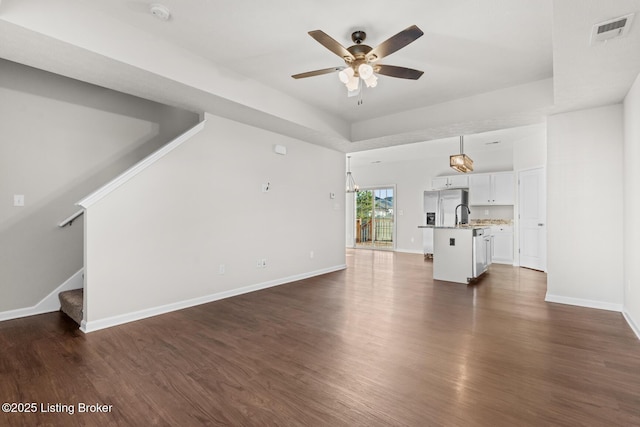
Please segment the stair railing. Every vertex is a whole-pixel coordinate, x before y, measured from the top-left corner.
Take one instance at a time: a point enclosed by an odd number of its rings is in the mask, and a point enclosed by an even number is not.
[[[84,214],[84,209],[81,209],[62,221],[58,224],[58,227],[63,228],[67,226],[71,226],[73,222],[74,221],[79,217]]]

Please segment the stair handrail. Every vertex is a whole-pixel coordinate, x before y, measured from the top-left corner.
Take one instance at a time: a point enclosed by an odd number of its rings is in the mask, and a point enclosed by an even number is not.
[[[97,202],[110,193],[128,181],[166,155],[181,145],[193,136],[203,130],[207,119],[201,121],[193,127],[177,137],[172,141],[167,144],[145,158],[100,188],[75,204],[86,209]]]
[[[64,227],[72,225],[73,221],[74,221],[79,217],[84,214],[84,209],[81,209],[59,223],[58,226],[60,228],[64,228]]]

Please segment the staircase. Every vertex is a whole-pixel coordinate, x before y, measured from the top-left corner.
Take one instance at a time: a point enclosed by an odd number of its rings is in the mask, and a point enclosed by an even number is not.
[[[59,293],[59,299],[61,307],[61,311],[68,315],[73,320],[80,325],[83,319],[83,288],[79,289],[71,290]]]

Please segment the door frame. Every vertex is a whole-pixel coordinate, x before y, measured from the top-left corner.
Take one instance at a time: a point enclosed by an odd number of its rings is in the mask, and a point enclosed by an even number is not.
[[[537,166],[534,167],[522,169],[517,172],[517,201],[518,203],[516,215],[517,221],[516,227],[518,239],[517,244],[517,254],[518,266],[528,268],[534,268],[529,266],[523,266],[521,260],[522,238],[522,228],[521,215],[522,203],[521,174],[538,170],[542,171],[544,195],[543,199],[544,201],[544,226],[544,241],[542,251],[542,259],[543,267],[542,271],[547,272],[547,224],[548,220],[547,215],[547,170],[546,166]]]
[[[393,191],[393,213],[392,244],[390,248],[373,247],[369,248],[364,248],[356,246],[356,239],[357,241],[356,232],[357,228],[356,224],[357,218],[357,197],[354,193],[353,204],[353,220],[352,224],[353,234],[353,248],[360,249],[367,249],[380,250],[395,251],[397,243],[397,191],[396,184],[390,184],[388,185],[382,185],[368,186],[360,188],[360,191],[372,191],[378,189],[386,189],[391,188]]]

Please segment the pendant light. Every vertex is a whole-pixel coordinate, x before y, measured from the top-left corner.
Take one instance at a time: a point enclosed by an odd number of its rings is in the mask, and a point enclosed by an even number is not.
[[[465,173],[473,171],[473,160],[469,157],[464,154],[463,145],[463,137],[461,134],[460,139],[460,154],[450,156],[450,167],[460,172]]]
[[[354,179],[350,170],[350,157],[352,156],[347,156],[348,162],[348,168],[346,178],[346,192],[349,193],[355,193],[359,192],[359,186],[356,184]]]

